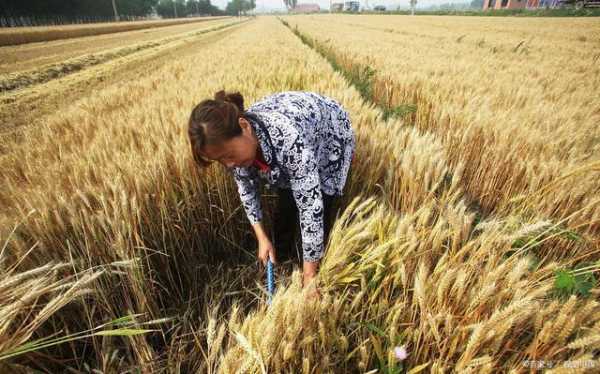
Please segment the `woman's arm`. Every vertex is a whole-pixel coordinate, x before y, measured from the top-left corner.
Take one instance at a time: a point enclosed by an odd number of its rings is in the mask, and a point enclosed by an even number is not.
[[[267,264],[267,258],[270,258],[271,262],[275,264],[277,263],[276,258],[276,253],[275,249],[264,228],[261,222],[256,222],[258,223],[252,224],[258,243],[258,252],[257,256],[263,265],[266,266]]]
[[[303,261],[303,287],[305,287],[309,285],[313,278],[315,278],[318,272],[320,263],[320,259],[314,262]]]
[[[247,217],[251,224],[254,225],[262,220],[262,214],[260,197],[259,192],[259,179],[257,171],[253,169],[234,168],[233,173],[234,179],[237,185],[238,192]]]
[[[240,198],[248,219],[253,227],[258,243],[258,259],[266,266],[268,256],[274,264],[276,260],[275,250],[262,224],[262,213],[260,201],[259,186],[259,178],[255,169],[244,170],[242,169],[234,169],[234,178],[237,185]]]
[[[317,162],[312,147],[306,143],[302,135],[296,132],[295,137],[283,151],[283,162],[290,177],[290,183],[295,201],[298,208],[302,237],[304,285],[308,285],[317,274],[320,261],[324,251],[324,238],[323,211],[324,207],[320,185],[320,180]]]
[[[265,240],[269,240],[269,238],[264,227],[260,221],[253,224],[252,224],[256,237],[258,241]]]

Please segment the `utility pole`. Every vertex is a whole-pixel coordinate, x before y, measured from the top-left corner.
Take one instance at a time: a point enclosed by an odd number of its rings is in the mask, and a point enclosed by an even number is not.
[[[175,19],[176,18],[178,18],[177,14],[176,1],[177,0],[173,0],[174,12]]]
[[[197,12],[197,15],[201,14],[199,12],[199,1],[196,1],[195,4]]]
[[[116,0],[112,0],[112,6],[113,8],[115,21],[117,22],[119,21],[119,17],[116,5]]]

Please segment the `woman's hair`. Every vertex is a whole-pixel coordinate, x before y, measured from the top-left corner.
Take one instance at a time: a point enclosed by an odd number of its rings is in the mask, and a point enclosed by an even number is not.
[[[245,117],[243,96],[239,92],[227,93],[223,90],[215,92],[214,99],[206,99],[200,102],[192,111],[189,119],[188,128],[188,133],[191,143],[192,153],[197,164],[202,167],[208,166],[211,162],[199,155],[206,145],[217,145],[241,134],[242,132],[239,122],[239,117]]]

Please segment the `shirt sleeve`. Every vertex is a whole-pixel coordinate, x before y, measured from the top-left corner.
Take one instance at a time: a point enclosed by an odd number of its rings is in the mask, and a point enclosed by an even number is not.
[[[245,170],[241,168],[237,168],[233,170],[234,179],[237,185],[239,195],[247,217],[251,224],[254,224],[262,220],[262,214],[259,190],[259,179],[257,170],[253,168],[246,168]]]
[[[294,138],[283,151],[283,163],[287,170],[293,195],[298,209],[302,240],[303,260],[310,262],[318,261],[323,256],[324,246],[323,209],[324,209],[317,161],[311,146],[306,141],[301,134],[296,132]]]

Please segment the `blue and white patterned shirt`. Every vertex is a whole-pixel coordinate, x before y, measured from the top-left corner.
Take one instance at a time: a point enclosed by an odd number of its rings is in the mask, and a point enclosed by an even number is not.
[[[248,119],[255,132],[265,160],[270,169],[266,172],[260,171],[256,166],[232,168],[240,197],[248,219],[253,224],[261,221],[262,215],[259,192],[259,179],[264,179],[270,184],[280,188],[291,188],[298,209],[304,260],[312,262],[319,260],[323,255],[324,248],[323,207],[322,193],[341,196],[344,188],[355,148],[355,137],[348,114],[336,100],[311,92],[289,91],[271,95],[263,98],[247,109]]]

